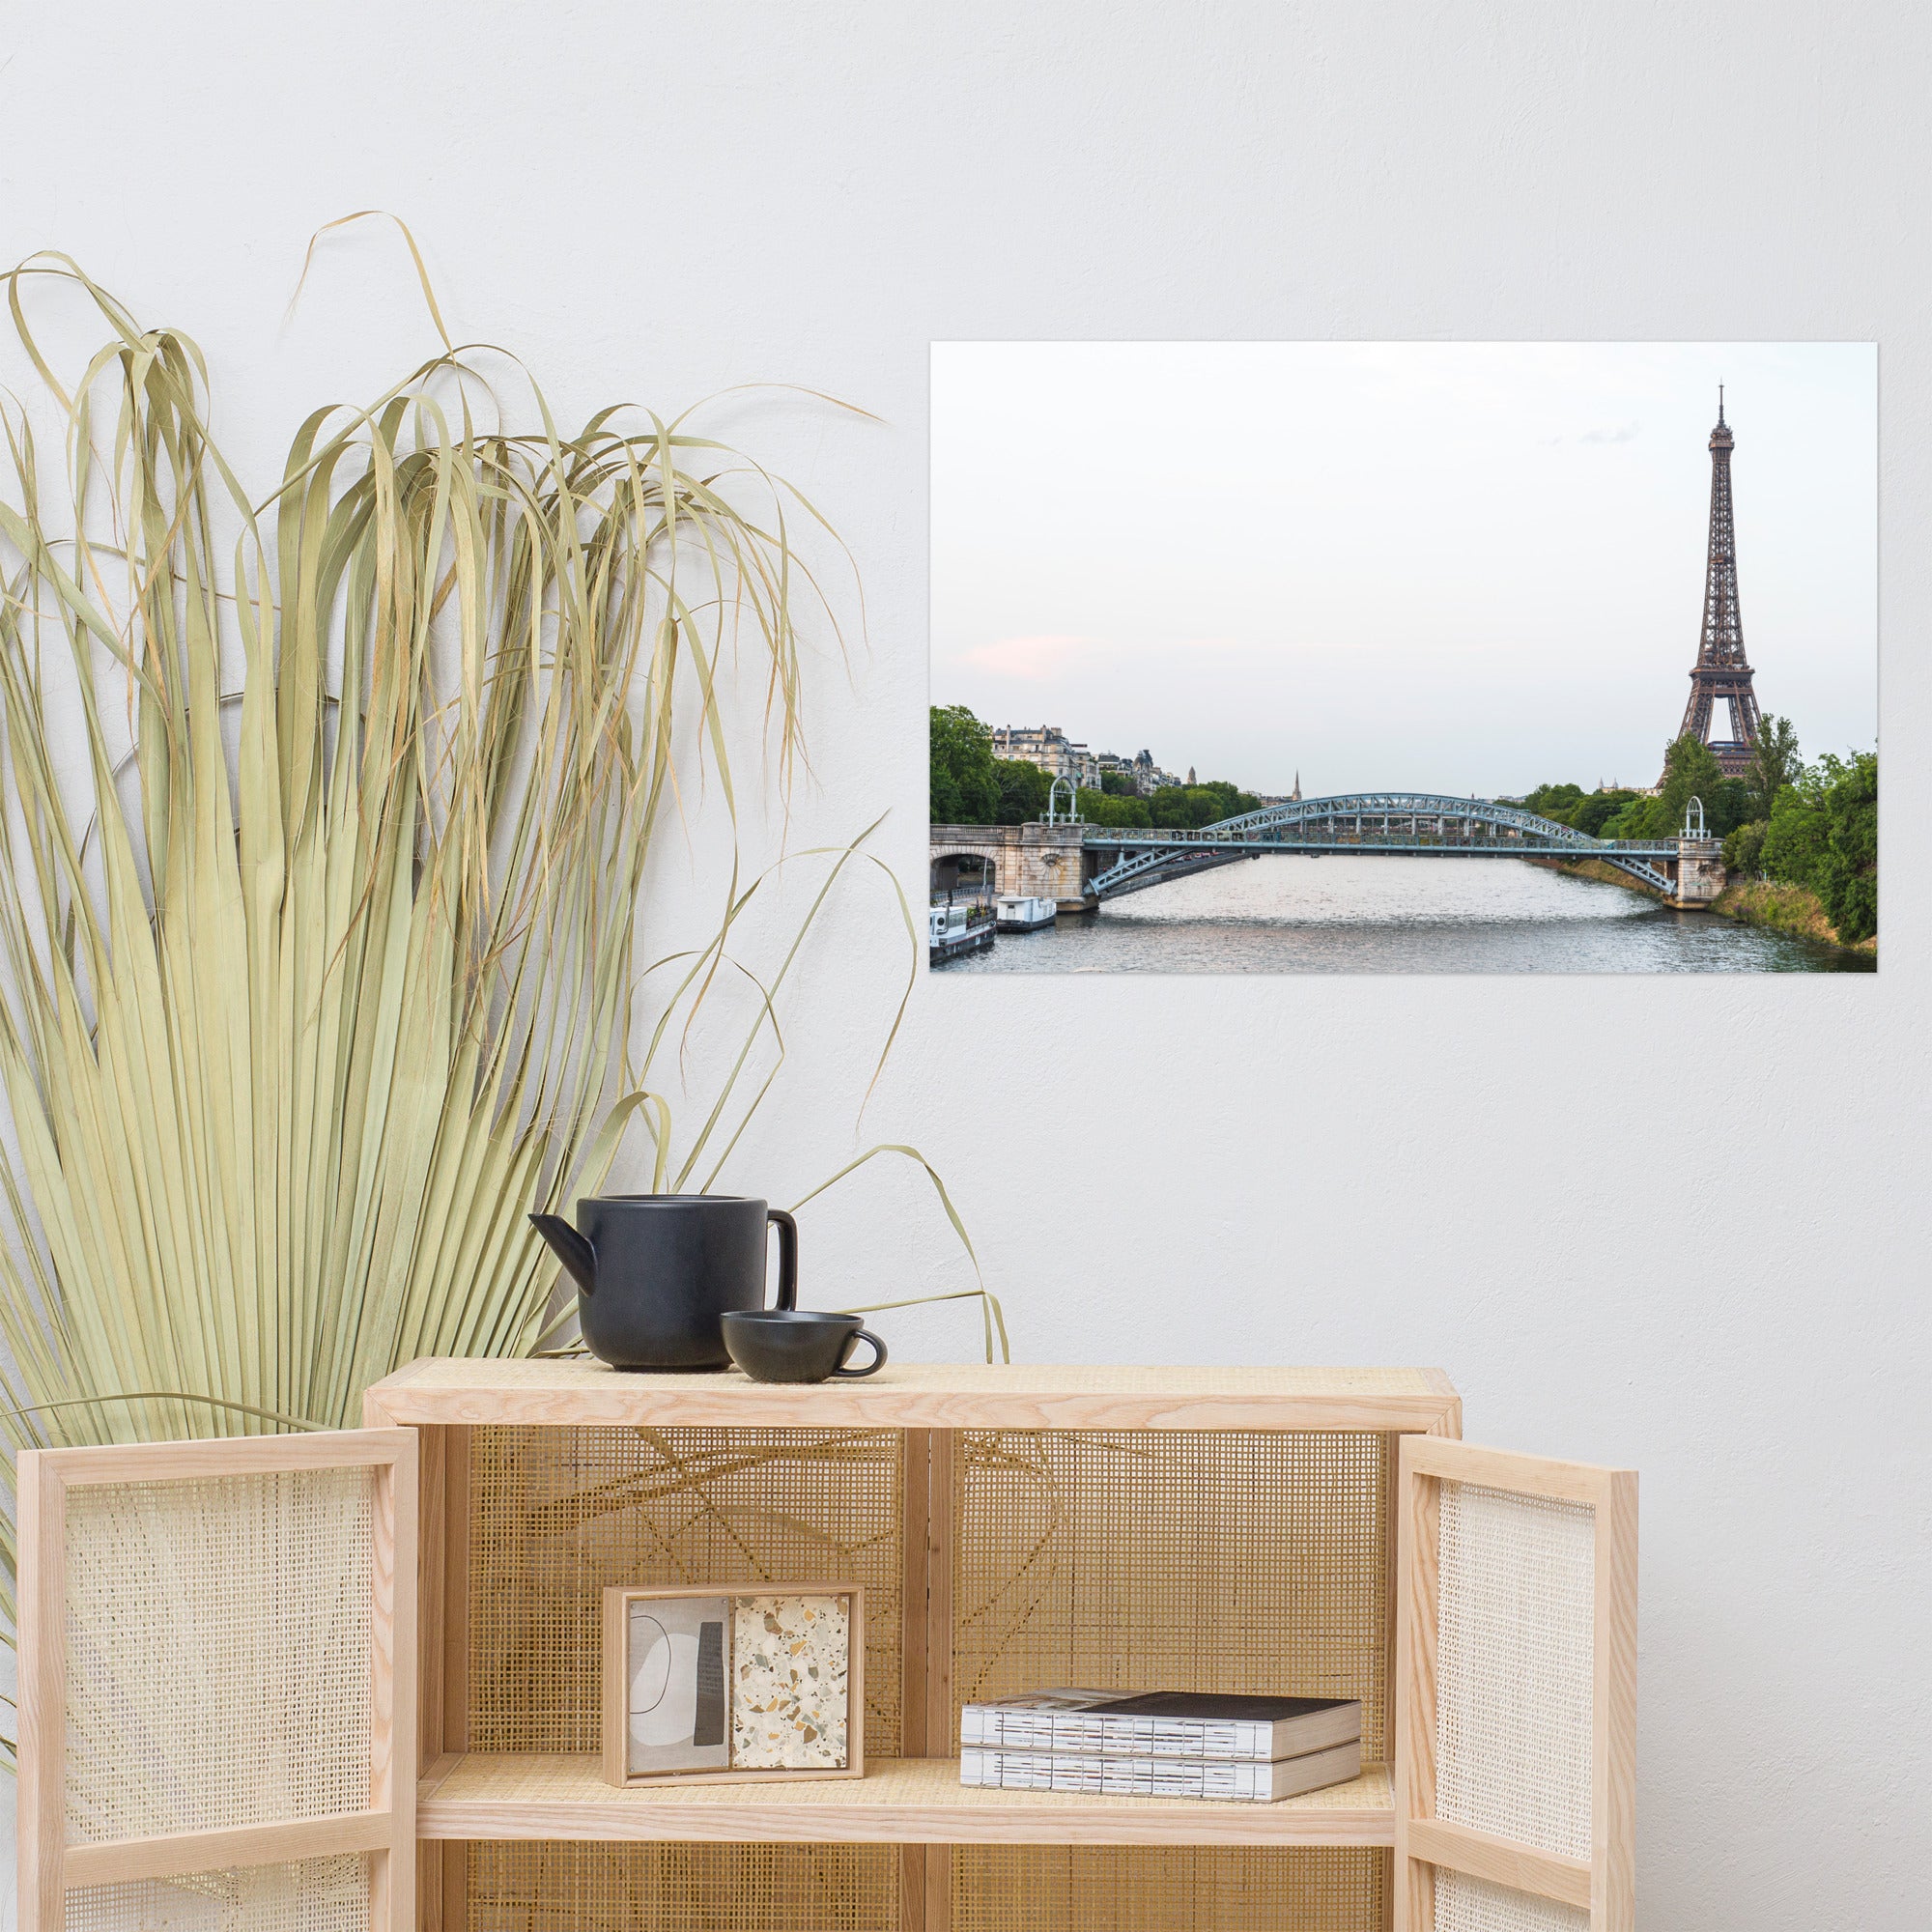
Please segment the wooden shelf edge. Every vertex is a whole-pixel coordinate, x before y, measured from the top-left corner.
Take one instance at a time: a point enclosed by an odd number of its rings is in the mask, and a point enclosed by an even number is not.
[[[1347,1371],[1286,1376],[1275,1385],[1264,1373],[1197,1371],[1166,1381],[1149,1372],[1121,1371],[1117,1379],[1093,1371],[1059,1378],[1052,1370],[889,1370],[878,1378],[803,1386],[754,1384],[734,1374],[696,1377],[631,1376],[573,1364],[553,1378],[519,1379],[512,1372],[554,1365],[419,1362],[369,1388],[364,1419],[402,1427],[670,1426],[982,1429],[1460,1433],[1460,1401],[1439,1371],[1409,1371],[1407,1388],[1363,1386]]]
[[[958,1786],[955,1760],[885,1760],[860,1780],[778,1783],[617,1789],[603,1782],[593,1758],[470,1757],[421,1782],[417,1807],[417,1837],[432,1840],[536,1839],[937,1844],[1393,1846],[1394,1810],[1386,1766],[1365,1767],[1358,1802],[1337,1801],[1340,1788],[1267,1804],[977,1791]]]

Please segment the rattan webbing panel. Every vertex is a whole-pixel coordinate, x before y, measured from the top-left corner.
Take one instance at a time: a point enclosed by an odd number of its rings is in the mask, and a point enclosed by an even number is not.
[[[1588,1913],[1555,1901],[1528,1894],[1449,1870],[1438,1870],[1435,1877],[1435,1932],[1588,1932]]]
[[[849,1580],[866,1589],[866,1747],[868,1755],[896,1755],[900,1736],[903,1438],[897,1431],[555,1428],[480,1428],[471,1435],[468,1743],[475,1752],[591,1753],[599,1748],[602,1592],[606,1586]]]
[[[1388,1756],[1389,1520],[1396,1437],[1371,1433],[960,1432],[954,1465],[953,1684],[955,1750],[958,1703],[1057,1685],[1336,1695],[1362,1699],[1364,1758]]]
[[[64,1932],[365,1932],[369,1922],[369,1876],[365,1858],[338,1857],[198,1874],[161,1881],[143,1881],[79,1889],[68,1892]]]
[[[1389,1885],[1388,1854],[1362,1849],[960,1847],[954,1850],[952,1932],[1373,1932],[1386,1923]]]
[[[726,1845],[517,1841],[472,1844],[468,1851],[467,1932],[897,1932],[899,1867],[897,1848],[873,1846]]]
[[[66,1502],[66,1818],[70,1843],[313,1818],[362,1809],[370,1804],[373,1472],[367,1466],[72,1488]]]
[[[1445,1481],[1441,1485],[1436,1676],[1436,1816],[1539,1849],[1587,1861],[1592,1856],[1592,1766],[1595,1591],[1595,1512],[1591,1505]]]

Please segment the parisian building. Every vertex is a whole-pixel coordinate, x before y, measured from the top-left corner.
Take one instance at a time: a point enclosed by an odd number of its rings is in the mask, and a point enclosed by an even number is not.
[[[1065,778],[1084,788],[1100,789],[1102,775],[1117,775],[1129,779],[1136,794],[1145,797],[1161,788],[1193,783],[1196,776],[1191,766],[1185,779],[1157,765],[1148,748],[1127,758],[1112,752],[1094,753],[1082,742],[1069,740],[1059,726],[1023,727],[1007,725],[992,729],[994,756],[1032,763],[1055,778]]]
[[[1044,725],[1037,727],[998,726],[993,731],[993,753],[997,758],[1028,762],[1047,772],[1051,777],[1067,779],[1077,786],[1098,790],[1103,762],[1083,743],[1069,740],[1060,726]]]

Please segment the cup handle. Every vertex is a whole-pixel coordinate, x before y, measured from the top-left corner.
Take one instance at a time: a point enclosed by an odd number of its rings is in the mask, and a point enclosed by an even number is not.
[[[871,1331],[861,1329],[849,1339],[839,1364],[832,1373],[838,1378],[860,1378],[875,1374],[887,1361],[887,1346]],[[873,1360],[864,1369],[853,1369],[843,1365],[860,1342],[870,1343],[874,1350]]]
[[[782,1311],[796,1310],[798,1245],[796,1224],[792,1215],[785,1210],[773,1208],[768,1210],[768,1223],[777,1227],[780,1238],[780,1286],[775,1307]]]

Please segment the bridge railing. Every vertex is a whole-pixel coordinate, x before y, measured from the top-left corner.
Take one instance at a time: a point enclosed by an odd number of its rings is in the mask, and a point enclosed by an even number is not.
[[[1532,850],[1656,855],[1675,855],[1677,838],[1602,840],[1580,834],[1561,838],[1522,829],[1473,825],[1466,831],[1372,830],[1336,829],[1331,821],[1288,825],[1229,835],[1208,828],[1091,827],[1084,841],[1090,846],[1148,849],[1178,844],[1236,845],[1304,844],[1342,845],[1435,844],[1440,846],[1508,845]]]
[[[1151,848],[1192,844],[1342,844],[1378,839],[1392,842],[1395,823],[1406,826],[1406,843],[1426,838],[1444,844],[1620,854],[1666,854],[1676,851],[1676,839],[1602,840],[1515,805],[1425,792],[1386,791],[1334,795],[1269,806],[1200,828],[1138,828],[1093,826],[1085,836],[1088,845]],[[1362,829],[1378,821],[1381,832]]]

